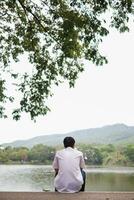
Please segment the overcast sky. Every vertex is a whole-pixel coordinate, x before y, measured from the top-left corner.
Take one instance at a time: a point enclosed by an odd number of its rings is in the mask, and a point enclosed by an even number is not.
[[[134,125],[134,55],[133,51],[134,45],[134,28],[128,33],[120,34],[116,32],[113,32],[106,38],[101,46],[102,51],[107,57],[110,62],[106,65],[99,67],[94,66],[89,63],[85,63],[86,68],[84,73],[80,74],[79,80],[76,83],[75,88],[71,89],[65,84],[55,90],[55,94],[49,102],[51,110],[46,116],[38,118],[36,123],[30,120],[30,119],[27,115],[23,115],[20,121],[16,122],[11,119],[5,119],[7,120],[0,119],[0,144],[6,142],[10,142],[19,139],[25,139],[41,135],[60,133],[65,133],[70,132],[75,130],[91,128],[96,127],[100,127],[106,125],[117,123],[124,123],[127,125]],[[24,62],[19,63],[19,67],[28,67],[24,58]]]

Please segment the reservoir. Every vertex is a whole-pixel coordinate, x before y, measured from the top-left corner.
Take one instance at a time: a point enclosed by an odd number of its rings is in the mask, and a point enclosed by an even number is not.
[[[54,191],[53,181],[54,179],[54,171],[51,166],[39,165],[0,165],[0,191],[43,191],[43,189],[47,190]],[[134,191],[134,167],[129,168],[125,167],[98,168],[94,167],[87,167],[86,170],[87,177],[86,180],[86,191]]]

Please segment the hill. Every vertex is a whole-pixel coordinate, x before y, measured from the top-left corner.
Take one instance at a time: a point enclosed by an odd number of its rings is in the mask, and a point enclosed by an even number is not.
[[[69,136],[70,136],[74,137],[77,143],[94,144],[125,144],[134,143],[134,126],[128,126],[124,124],[113,124],[115,125],[110,125],[99,128],[93,128],[81,130],[76,131],[64,134],[57,134],[40,136],[36,137],[26,140],[18,140],[11,143],[6,143],[2,145],[4,146],[8,146],[17,147],[22,146],[31,147],[37,144],[41,144],[40,143],[47,145],[51,145],[54,146],[62,144],[64,137]]]

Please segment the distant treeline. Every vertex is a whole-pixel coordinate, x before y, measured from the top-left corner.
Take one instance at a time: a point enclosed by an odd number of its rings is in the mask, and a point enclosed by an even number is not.
[[[134,144],[123,146],[115,146],[111,144],[107,145],[92,145],[78,144],[77,149],[83,152],[84,158],[87,165],[102,165],[107,166],[107,165],[111,166],[115,165],[116,166],[134,166]],[[47,165],[48,164],[52,164],[56,151],[62,148],[61,146],[57,147],[53,147],[44,145],[43,144],[39,144],[34,146],[34,147],[30,149],[25,147],[13,147],[9,146],[4,148],[4,149],[0,148],[0,164],[20,164],[18,163],[27,164],[43,164]]]

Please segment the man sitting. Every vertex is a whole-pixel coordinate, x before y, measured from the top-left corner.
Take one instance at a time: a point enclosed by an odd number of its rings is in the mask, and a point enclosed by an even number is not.
[[[63,141],[65,149],[58,151],[55,156],[53,163],[53,167],[55,170],[55,178],[54,182],[55,190],[62,193],[73,193],[81,191],[84,191],[85,187],[85,173],[83,170],[84,167],[85,169],[85,164],[83,156],[83,153],[79,151],[74,148],[75,142],[74,138],[70,137],[66,137]]]

